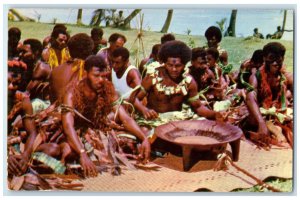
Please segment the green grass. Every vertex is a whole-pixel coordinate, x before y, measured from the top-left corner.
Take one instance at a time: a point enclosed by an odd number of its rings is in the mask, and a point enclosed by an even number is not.
[[[293,56],[294,52],[293,47],[293,41],[277,40],[272,40],[250,39],[241,38],[225,37],[221,43],[221,47],[228,51],[229,57],[229,62],[233,64],[235,69],[238,69],[242,61],[251,57],[252,53],[257,49],[262,49],[265,44],[272,41],[277,41],[283,44],[287,48],[285,59],[285,64],[287,67],[288,71],[293,71]],[[21,29],[22,33],[22,40],[29,38],[36,38],[42,40],[51,33],[54,24],[50,24],[31,22],[16,22],[8,21],[8,28],[15,26]],[[124,45],[131,51],[131,62],[134,63],[135,56],[134,52],[136,52],[137,46],[137,42],[134,42],[137,36],[137,30],[125,30],[109,28],[104,28],[104,38],[108,39],[111,33],[118,32],[124,34],[127,38],[127,43]],[[142,38],[144,46],[145,52],[145,57],[149,56],[153,45],[160,42],[160,38],[163,34],[159,32],[145,31]],[[193,41],[196,47],[201,47],[206,44],[206,40],[204,36],[184,35],[175,34],[176,39],[181,40],[189,45]],[[80,32],[90,34],[91,27],[85,26],[79,26],[68,24],[67,27],[71,35],[73,35]],[[142,52],[140,55],[140,59],[144,58],[143,57]]]
[[[274,178],[273,177],[266,180],[265,179],[265,183],[266,183],[283,192],[292,192],[293,190],[293,181],[292,179],[288,179]],[[247,189],[236,189],[231,192],[271,192],[271,191],[258,185]]]

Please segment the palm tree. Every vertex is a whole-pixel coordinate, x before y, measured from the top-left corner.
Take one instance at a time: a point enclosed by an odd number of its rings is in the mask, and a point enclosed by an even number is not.
[[[282,29],[283,34],[285,31],[288,32],[293,32],[293,30],[290,30],[286,29],[285,25],[286,26],[287,11],[288,10],[284,10],[283,20]]]
[[[106,23],[107,27],[110,23],[110,21],[112,21],[114,14],[116,10],[117,9],[96,9],[93,13],[93,15],[89,25],[92,26],[100,26],[101,22],[104,21],[108,23]]]
[[[227,18],[223,18],[219,21],[216,21],[216,23],[220,29],[223,34],[225,27],[225,25]]]
[[[121,27],[124,28],[130,28],[130,23],[135,16],[139,13],[140,13],[141,9],[136,9],[130,13],[124,20],[124,22]]]
[[[173,13],[173,9],[169,9],[168,12],[167,17],[163,26],[160,32],[163,33],[169,32],[168,31],[169,27],[171,22]]]
[[[229,26],[225,34],[225,36],[229,36],[236,37],[235,28],[236,22],[237,10],[232,10],[230,20]]]
[[[36,21],[34,19],[27,17],[19,13],[17,10],[13,9],[9,9],[9,13],[10,12],[12,16],[14,16],[20,21]]]
[[[77,20],[77,25],[83,25],[82,20],[82,9],[78,9]]]

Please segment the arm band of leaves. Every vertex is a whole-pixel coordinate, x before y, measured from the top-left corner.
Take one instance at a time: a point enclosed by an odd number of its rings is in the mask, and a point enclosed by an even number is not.
[[[189,104],[190,103],[193,102],[199,99],[199,95],[198,94],[196,95],[195,96],[190,98],[187,100]]]
[[[146,95],[147,93],[147,92],[145,88],[141,85],[140,87],[141,91],[143,91]]]
[[[74,109],[71,107],[64,104],[63,104],[59,107],[61,107],[61,113],[74,112]]]
[[[122,104],[123,100],[123,98],[119,98],[110,105],[113,107],[114,107],[114,106]]]

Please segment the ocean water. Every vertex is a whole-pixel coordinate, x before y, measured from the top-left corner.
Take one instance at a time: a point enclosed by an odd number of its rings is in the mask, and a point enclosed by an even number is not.
[[[174,9],[173,16],[168,32],[180,34],[187,34],[187,30],[191,30],[190,35],[204,35],[205,31],[208,27],[213,25],[217,26],[216,22],[226,17],[225,30],[229,26],[229,22],[231,13],[231,9],[227,8],[223,9],[219,8],[213,9],[190,9]],[[282,26],[283,20],[283,10],[279,9],[240,8],[237,13],[236,28],[236,37],[246,37],[252,35],[254,28],[258,28],[263,35],[271,34],[275,32],[277,26]],[[21,13],[36,20],[38,15],[41,15],[40,22],[53,22],[54,19],[57,19],[57,23],[76,23],[77,12],[78,8],[62,8],[58,9],[54,8],[17,8]],[[141,10],[144,16],[143,28],[146,30],[156,31],[160,31],[167,16],[167,9],[146,9]],[[286,29],[290,30],[294,30],[294,15],[293,10],[288,10],[286,25]],[[83,9],[83,16],[82,20],[84,24],[89,24],[95,9]],[[285,32],[282,39],[289,40],[293,40],[293,32]],[[137,27],[140,17],[136,17],[131,23],[131,27]],[[125,17],[131,13],[132,9],[122,9],[124,17]]]

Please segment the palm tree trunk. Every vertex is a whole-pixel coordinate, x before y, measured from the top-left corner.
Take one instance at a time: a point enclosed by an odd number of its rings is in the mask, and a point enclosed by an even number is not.
[[[18,12],[18,11],[14,9],[10,9],[9,11],[14,15],[12,16],[16,16],[17,17],[19,21],[36,21],[34,19],[24,16]]]
[[[102,18],[103,12],[106,12],[101,10],[101,12],[100,12],[96,21],[94,25],[96,26],[100,26],[100,24],[102,20],[103,16]]]
[[[77,20],[77,25],[83,25],[82,20],[82,9],[78,9]]]
[[[122,28],[130,28],[130,23],[133,18],[142,10],[140,9],[135,9],[128,17],[124,19],[124,24],[123,22]]]
[[[235,28],[236,22],[237,10],[232,10],[230,19],[230,23],[226,33],[225,36],[229,36],[236,37]]]
[[[168,12],[167,17],[163,26],[160,32],[163,33],[167,33],[171,22],[173,13],[173,9],[169,9]]]
[[[282,30],[281,28],[282,32],[283,34],[285,30],[286,20],[287,14],[287,10],[284,10],[284,14],[283,19]]]

